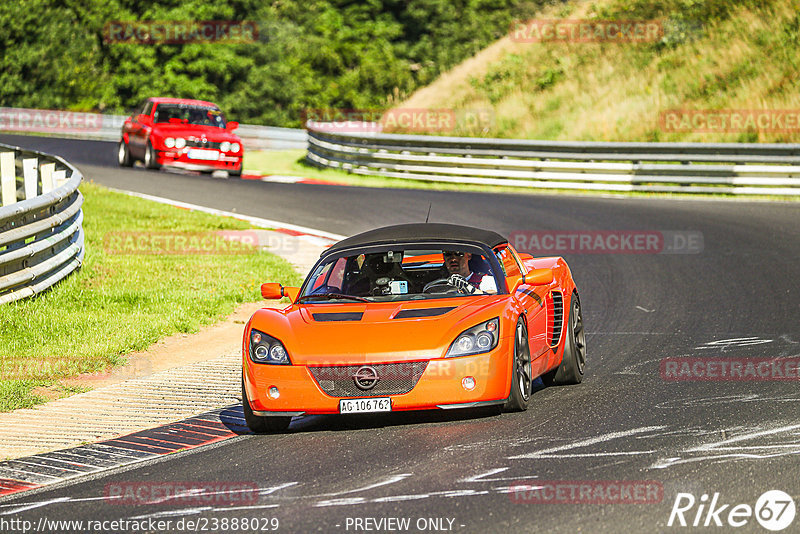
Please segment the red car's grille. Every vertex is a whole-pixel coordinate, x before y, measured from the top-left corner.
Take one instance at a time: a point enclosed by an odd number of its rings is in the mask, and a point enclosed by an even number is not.
[[[322,390],[327,394],[334,397],[370,397],[405,394],[413,389],[426,369],[428,361],[416,361],[400,363],[309,367],[310,372]],[[362,377],[360,388],[356,383],[357,372]],[[372,388],[364,389],[373,381],[368,378],[377,377]]]
[[[560,340],[563,322],[563,297],[560,292],[554,291],[546,297],[547,313],[547,338],[550,346],[553,347],[557,346]]]
[[[186,146],[189,147],[206,148],[219,149],[221,143],[200,139],[194,138],[190,138],[186,140]]]

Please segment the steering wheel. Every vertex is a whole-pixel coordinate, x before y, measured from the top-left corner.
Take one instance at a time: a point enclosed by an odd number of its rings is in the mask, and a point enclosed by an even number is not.
[[[459,289],[451,284],[450,285],[449,278],[440,278],[432,281],[426,284],[423,289],[423,293],[432,293],[439,294],[460,293]]]

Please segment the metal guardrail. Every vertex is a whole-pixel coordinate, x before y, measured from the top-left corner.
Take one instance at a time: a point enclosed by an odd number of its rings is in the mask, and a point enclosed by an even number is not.
[[[82,227],[83,214],[81,209],[83,198],[78,189],[83,177],[79,171],[60,157],[40,153],[0,144],[0,285],[0,305],[39,293],[52,286],[80,267],[84,256],[84,235]]]
[[[92,140],[119,141],[123,124],[128,116],[64,111],[0,107],[0,131],[42,133],[49,134],[60,137],[69,137]],[[305,129],[297,129],[241,124],[236,132],[242,139],[245,148],[250,149],[282,150],[287,149],[307,149],[307,135]]]
[[[316,123],[308,122],[309,144],[306,158],[310,163],[323,167],[343,169],[351,173],[426,181],[552,189],[768,195],[800,195],[800,144],[613,143],[591,142],[571,142],[378,134],[373,124],[333,123]]]

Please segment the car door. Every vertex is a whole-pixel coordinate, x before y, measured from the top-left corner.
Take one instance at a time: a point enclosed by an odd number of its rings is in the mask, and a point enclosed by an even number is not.
[[[143,159],[149,134],[152,127],[152,117],[153,103],[150,100],[141,107],[139,111],[132,116],[128,127],[129,150],[133,157],[139,159]]]
[[[546,353],[548,349],[547,338],[547,317],[544,298],[547,287],[527,284],[520,284],[514,292],[514,297],[520,305],[526,318],[530,351],[532,363],[532,376],[538,376],[546,369],[547,363]],[[502,245],[495,249],[495,253],[505,272],[507,280],[511,283],[515,283],[526,271],[521,261],[510,246]],[[510,285],[509,290],[514,288]]]

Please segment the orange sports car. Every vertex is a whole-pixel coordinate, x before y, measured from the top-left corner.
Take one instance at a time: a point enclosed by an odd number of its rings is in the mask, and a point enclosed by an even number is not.
[[[517,412],[527,408],[535,379],[541,376],[545,384],[574,384],[582,381],[585,363],[585,341],[579,297],[569,267],[561,257],[536,258],[516,252],[506,239],[492,231],[458,225],[423,223],[384,227],[350,237],[325,250],[300,289],[271,283],[261,285],[264,299],[288,297],[291,302],[285,309],[264,308],[256,312],[245,327],[243,342],[243,406],[247,424],[255,433],[287,429],[293,416],[308,414],[342,414],[491,406]]]

